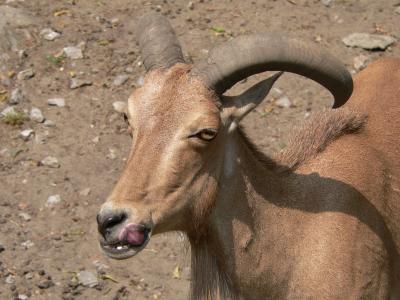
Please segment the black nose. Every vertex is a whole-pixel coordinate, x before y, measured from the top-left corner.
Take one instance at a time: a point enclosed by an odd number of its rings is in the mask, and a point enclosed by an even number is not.
[[[104,238],[108,238],[106,237],[111,234],[113,228],[127,219],[127,214],[124,212],[111,212],[113,213],[99,214],[97,216],[98,230],[100,234],[102,234]]]

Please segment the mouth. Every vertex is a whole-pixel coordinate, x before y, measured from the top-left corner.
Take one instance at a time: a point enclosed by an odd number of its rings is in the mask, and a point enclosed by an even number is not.
[[[121,260],[129,258],[135,255],[145,248],[150,239],[151,233],[150,229],[142,229],[140,233],[142,237],[139,244],[138,242],[133,243],[131,239],[129,239],[129,226],[128,226],[122,230],[118,240],[114,241],[108,241],[103,238],[100,241],[100,246],[103,252],[109,257],[113,259]]]

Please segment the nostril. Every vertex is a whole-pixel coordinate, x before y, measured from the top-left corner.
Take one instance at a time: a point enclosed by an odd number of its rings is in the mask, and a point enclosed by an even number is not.
[[[119,213],[115,213],[104,215],[106,216],[97,215],[98,229],[101,234],[105,237],[109,234],[111,233],[112,228],[121,223],[127,219],[127,214],[124,212],[117,212]]]

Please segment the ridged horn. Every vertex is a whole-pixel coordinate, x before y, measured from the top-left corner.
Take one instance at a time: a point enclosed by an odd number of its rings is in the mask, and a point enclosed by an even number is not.
[[[309,44],[296,39],[283,37],[275,35],[261,34],[238,37],[216,47],[210,51],[208,58],[195,66],[192,71],[192,74],[201,76],[206,85],[220,95],[230,88],[236,83],[254,74],[266,71],[286,71],[295,73],[311,79],[319,83],[330,91],[334,97],[335,101],[333,107],[338,107],[344,104],[352,94],[353,86],[352,78],[350,74],[341,62],[325,51]]]
[[[162,15],[155,13],[148,13],[139,20],[137,31],[140,51],[144,66],[147,71],[158,68],[167,68],[179,62],[184,62],[182,51],[178,40],[175,33],[168,20]]]

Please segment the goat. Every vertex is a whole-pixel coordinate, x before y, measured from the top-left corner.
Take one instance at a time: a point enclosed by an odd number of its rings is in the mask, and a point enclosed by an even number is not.
[[[400,236],[400,60],[384,59],[374,63],[355,77],[353,94],[353,79],[341,63],[326,52],[297,39],[265,34],[237,37],[213,49],[205,60],[193,65],[186,63],[174,32],[167,19],[156,14],[148,14],[139,23],[139,43],[146,74],[143,86],[136,89],[129,98],[126,115],[132,131],[132,149],[121,177],[97,216],[101,248],[111,258],[126,259],[140,252],[146,245],[152,235],[170,231],[180,231],[186,234],[191,246],[191,299],[400,299],[400,262],[399,258]],[[314,80],[329,90],[335,98],[334,108],[318,113],[293,135],[290,145],[273,159],[257,149],[240,128],[239,121],[264,99],[274,83],[284,71],[296,73]],[[238,96],[223,96],[225,91],[248,76],[266,71],[281,71],[258,83]]]

